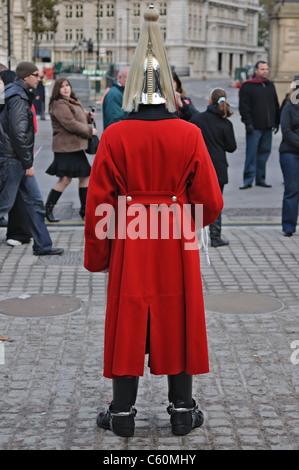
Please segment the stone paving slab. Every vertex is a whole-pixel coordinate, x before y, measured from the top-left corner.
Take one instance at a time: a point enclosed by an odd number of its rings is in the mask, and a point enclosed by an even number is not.
[[[299,409],[298,405],[299,353],[298,288],[299,276],[298,255],[299,237],[283,238],[279,226],[224,226],[224,236],[230,240],[230,246],[210,250],[211,266],[202,265],[203,284],[205,296],[250,293],[268,296],[280,302],[281,309],[259,313],[227,313],[206,310],[211,373],[194,377],[194,395],[205,415],[205,424],[185,437],[172,436],[167,411],[167,377],[149,375],[145,357],[145,375],[141,378],[137,402],[136,430],[133,438],[121,438],[108,431],[98,430],[95,422],[97,413],[107,407],[111,397],[111,381],[102,377],[103,340],[107,275],[89,273],[82,266],[84,237],[82,226],[51,227],[50,232],[55,246],[65,247],[64,263],[60,257],[38,258],[33,256],[31,244],[12,248],[4,243],[5,231],[0,228],[0,302],[21,296],[64,295],[81,300],[81,308],[73,313],[48,317],[25,317],[0,314],[0,336],[8,339],[1,342],[0,370],[0,450],[102,450],[131,452],[139,450],[160,451],[239,450],[299,450]]]

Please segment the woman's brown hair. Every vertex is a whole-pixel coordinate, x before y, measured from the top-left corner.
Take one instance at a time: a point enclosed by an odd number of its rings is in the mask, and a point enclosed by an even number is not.
[[[55,82],[53,88],[49,103],[49,110],[54,101],[55,101],[62,98],[62,95],[60,94],[60,90],[62,86],[65,81],[70,85],[71,89],[71,94],[70,98],[76,100],[78,100],[77,95],[73,92],[72,87],[70,82],[67,78],[63,77],[59,77]]]
[[[233,113],[228,102],[227,101],[227,95],[225,90],[220,88],[216,88],[211,91],[210,95],[210,99],[212,103],[212,104],[217,105],[217,110],[219,115],[223,118],[227,118],[233,115]]]

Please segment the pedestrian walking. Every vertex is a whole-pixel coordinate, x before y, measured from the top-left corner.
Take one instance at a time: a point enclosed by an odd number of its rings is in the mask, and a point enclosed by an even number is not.
[[[195,124],[201,129],[205,143],[215,168],[221,192],[223,195],[224,185],[228,183],[228,165],[226,152],[232,153],[236,150],[237,146],[233,126],[229,118],[233,113],[227,100],[227,94],[225,90],[220,88],[216,88],[211,91],[208,106],[205,112],[194,114],[190,121]],[[221,235],[222,227],[222,214],[220,213],[217,219],[209,227],[210,238],[212,247],[217,247],[229,245],[229,240],[222,239]]]
[[[37,116],[39,116],[41,120],[45,120],[45,91],[44,78],[44,74],[43,70],[39,70],[39,74],[40,80],[36,90],[35,91],[35,97],[33,102]]]
[[[179,77],[176,73],[177,72],[172,72],[175,94],[178,106],[179,116],[183,119],[189,121],[191,118],[197,111],[192,102],[190,98],[186,96],[186,91],[184,87],[183,89],[182,83]]]
[[[5,100],[4,93],[4,89],[5,85],[3,81],[1,76],[3,71],[7,71],[8,69],[4,64],[0,63],[0,114],[4,106]],[[0,158],[0,191],[1,193],[1,188],[4,187],[4,180],[6,179],[5,172],[5,158],[4,160]],[[3,215],[0,219],[0,227],[7,227],[8,222],[7,221]]]
[[[103,130],[105,130],[108,126],[121,120],[128,114],[122,109],[123,95],[126,83],[127,75],[130,68],[126,66],[121,68],[118,72],[117,79],[113,83],[111,87],[104,97],[102,108],[103,114]]]
[[[272,144],[272,132],[276,133],[279,128],[279,123],[280,115],[278,98],[274,84],[268,79],[269,69],[268,64],[264,61],[258,61],[255,66],[255,73],[254,77],[245,81],[240,88],[239,101],[239,110],[242,121],[245,125],[246,131],[246,153],[243,177],[243,185],[239,188],[243,190],[252,187],[254,180],[256,185],[266,188],[271,188],[271,185],[266,182],[266,164],[271,152]]]
[[[18,191],[13,207],[9,212],[8,217],[6,235],[6,243],[11,246],[16,246],[27,243],[31,242],[31,235],[29,231],[28,217],[21,197]],[[15,72],[8,69],[0,72],[0,76],[3,82],[5,87],[15,80],[16,76]],[[32,109],[34,120],[34,128],[36,133],[36,119],[34,107],[32,104]],[[4,109],[5,103],[0,106],[0,112]],[[4,91],[5,94],[6,87]]]
[[[38,256],[62,254],[64,250],[60,248],[54,248],[44,220],[45,214],[43,199],[34,174],[33,160],[34,138],[35,132],[33,114],[31,109],[34,96],[31,90],[36,88],[39,81],[38,70],[35,64],[30,62],[20,62],[16,69],[17,78],[12,84],[8,85],[5,91],[5,106],[1,113],[0,140],[0,161],[2,161],[5,174],[5,181],[4,186],[1,190],[0,205],[0,218],[9,212],[13,206],[18,192],[22,199],[27,213],[29,230],[33,238],[33,254]]]
[[[152,375],[167,375],[170,420],[173,434],[184,435],[203,424],[203,415],[192,395],[192,375],[205,373],[209,371],[206,331],[197,236],[191,210],[202,208],[203,226],[213,223],[222,209],[223,200],[215,171],[199,128],[177,117],[173,82],[157,20],[159,16],[158,10],[152,4],[145,10],[143,26],[127,80],[122,108],[130,113],[128,117],[103,131],[92,169],[88,194],[85,228],[85,268],[92,272],[109,271],[104,353],[104,376],[112,379],[113,399],[107,411],[98,414],[97,425],[101,428],[110,429],[119,436],[132,436],[134,432],[135,402],[138,390],[139,377],[143,375],[145,353],[149,354],[148,364]],[[192,248],[186,243],[189,238],[182,220],[187,213],[192,226]],[[161,215],[161,225],[157,218]]]
[[[47,198],[46,205],[46,216],[49,222],[58,222],[59,220],[53,216],[53,209],[66,188],[71,182],[73,178],[79,178],[78,188],[80,203],[80,214],[83,221],[85,217],[85,207],[89,178],[91,167],[86,156],[85,151],[88,146],[88,139],[97,134],[96,128],[91,124],[89,124],[89,120],[93,120],[95,116],[94,112],[86,112],[72,88],[70,81],[64,77],[60,77],[55,82],[49,104],[49,110],[53,132],[53,145],[54,157],[53,161],[45,172],[50,175],[56,175],[59,179],[51,190]]]
[[[284,181],[284,189],[282,209],[282,227],[284,235],[288,237],[292,236],[296,231],[298,215],[299,193],[299,74],[296,74],[292,83],[290,91],[288,95],[287,101],[282,110],[281,119],[281,124],[282,140],[279,148],[280,156],[280,163]]]

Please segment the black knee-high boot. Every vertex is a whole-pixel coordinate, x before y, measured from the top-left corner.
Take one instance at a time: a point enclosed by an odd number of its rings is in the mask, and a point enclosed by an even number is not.
[[[195,401],[192,397],[192,388],[193,376],[189,375],[184,372],[179,373],[181,374],[171,375],[168,376],[168,396],[170,404],[167,409],[168,413],[170,414],[170,418],[173,434],[178,435],[184,435],[189,433],[193,428],[201,426],[204,420],[202,412],[198,408]]]
[[[81,207],[79,213],[82,219],[84,220],[85,218],[85,209],[87,193],[88,188],[86,187],[79,187],[79,196]]]
[[[100,413],[97,418],[97,424],[100,428],[112,430],[116,435],[123,437],[133,437],[135,426],[134,418],[138,411],[134,407],[138,390],[139,377],[128,378],[124,377],[120,377],[119,379],[113,379],[113,399],[106,413]]]
[[[49,194],[45,205],[46,215],[47,220],[50,222],[59,222],[60,219],[55,218],[53,214],[53,210],[55,205],[59,199],[62,194],[62,192],[57,191],[53,189],[52,189]]]

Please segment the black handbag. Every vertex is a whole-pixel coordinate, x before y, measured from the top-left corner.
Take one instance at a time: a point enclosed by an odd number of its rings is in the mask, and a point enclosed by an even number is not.
[[[95,155],[97,151],[99,143],[99,139],[97,135],[93,135],[89,140],[88,138],[88,146],[86,150],[86,153],[93,155]],[[94,127],[96,127],[95,124],[94,122]]]

